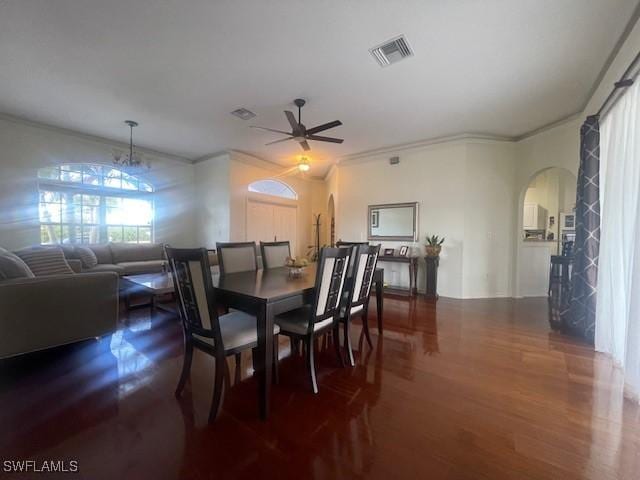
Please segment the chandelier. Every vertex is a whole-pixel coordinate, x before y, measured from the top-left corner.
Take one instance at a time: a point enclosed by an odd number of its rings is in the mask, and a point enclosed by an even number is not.
[[[130,129],[130,135],[129,152],[125,153],[117,151],[114,151],[113,156],[113,161],[114,165],[127,169],[134,169],[143,167],[149,169],[151,164],[147,161],[143,161],[142,155],[135,151],[134,152],[133,139],[133,128],[139,125],[136,121],[126,119],[124,123],[128,125]]]

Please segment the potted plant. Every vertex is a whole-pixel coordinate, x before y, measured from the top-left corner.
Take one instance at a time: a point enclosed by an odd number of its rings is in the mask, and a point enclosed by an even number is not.
[[[425,246],[426,251],[426,255],[430,257],[439,257],[442,247],[443,242],[444,244],[445,239],[444,237],[440,238],[439,236],[435,235],[425,237],[427,242]]]

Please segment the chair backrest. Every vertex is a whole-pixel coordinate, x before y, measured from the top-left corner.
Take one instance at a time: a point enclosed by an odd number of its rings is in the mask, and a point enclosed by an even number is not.
[[[340,310],[344,303],[343,292],[349,261],[351,254],[351,249],[341,248],[331,248],[325,247],[321,249],[316,273],[315,290],[315,296],[312,308],[312,312],[308,332],[311,333],[314,328],[314,324],[320,322],[330,319],[336,321],[339,314]]]
[[[354,271],[351,283],[352,287],[349,293],[349,307],[352,309],[361,305],[365,305],[369,297],[380,248],[380,245],[373,246],[363,245],[354,248],[355,261],[353,262],[354,266]]]
[[[336,247],[341,248],[350,248],[362,246],[367,246],[370,244],[367,242],[352,242],[339,240],[336,244]],[[351,255],[351,256],[347,273],[348,284],[347,285],[350,290],[351,287],[355,263],[357,256],[355,254]]]
[[[285,266],[287,258],[291,257],[290,245],[290,241],[264,242],[260,241],[260,246],[263,268],[265,269],[281,267]]]
[[[215,347],[223,347],[212,279],[207,251],[205,248],[189,249],[180,249],[165,247],[165,251],[170,268],[176,294],[179,313],[186,331],[190,334],[194,333],[201,336],[213,338]]]
[[[248,271],[254,271],[258,269],[256,246],[254,242],[232,242],[220,243],[216,244],[220,274],[241,272]]]
[[[369,245],[369,242],[353,242],[338,240],[340,241],[336,242],[336,247],[347,247],[365,245]]]

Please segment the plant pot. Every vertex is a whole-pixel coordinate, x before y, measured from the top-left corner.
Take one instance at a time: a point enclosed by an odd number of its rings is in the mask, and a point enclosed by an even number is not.
[[[430,257],[438,257],[440,254],[442,246],[438,245],[425,245],[426,255]]]

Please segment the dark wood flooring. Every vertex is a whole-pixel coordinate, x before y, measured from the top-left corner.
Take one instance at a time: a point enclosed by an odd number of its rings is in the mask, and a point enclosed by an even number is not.
[[[256,384],[252,378],[250,355],[243,356],[243,379],[227,393],[221,418],[213,426],[206,423],[211,397],[214,360],[196,351],[192,378],[180,400],[173,397],[182,359],[180,325],[165,312],[149,319],[148,309],[132,313],[129,325],[99,343],[92,341],[0,362],[0,458],[78,460],[80,473],[67,477],[98,479],[195,479],[292,478],[298,479],[399,478],[499,480],[556,479],[640,479],[640,408],[622,397],[622,378],[609,361],[584,344],[548,330],[545,299],[438,300],[386,298],[384,338],[374,335],[374,349],[361,342],[359,325],[352,334],[358,351],[356,368],[339,368],[331,348],[319,355],[318,366],[320,393],[314,397],[309,391],[302,357],[291,357],[286,340],[281,345],[281,383],[273,389],[271,417],[265,423],[258,419]],[[2,478],[35,478],[28,476],[0,472]],[[375,326],[373,301],[370,322]]]

